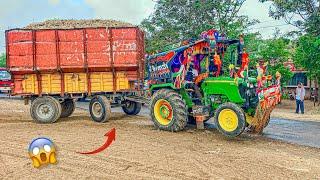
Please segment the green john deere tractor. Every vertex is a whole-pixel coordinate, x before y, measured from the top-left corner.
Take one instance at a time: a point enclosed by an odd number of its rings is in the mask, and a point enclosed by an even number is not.
[[[263,128],[267,125],[270,118],[270,114],[277,101],[276,90],[277,86],[272,85],[270,82],[266,82],[263,87],[258,87],[257,78],[248,76],[248,68],[243,72],[232,72],[236,69],[229,68],[229,72],[223,71],[221,58],[223,58],[227,48],[231,45],[236,45],[238,53],[235,56],[237,61],[233,64],[241,64],[243,60],[243,40],[228,40],[215,34],[215,37],[208,35],[197,41],[190,41],[177,48],[147,57],[147,78],[149,90],[152,95],[150,106],[150,111],[152,120],[156,128],[169,131],[180,131],[184,129],[188,122],[200,124],[207,121],[213,117],[217,129],[226,136],[233,137],[240,135],[246,128],[256,132],[262,132]]]

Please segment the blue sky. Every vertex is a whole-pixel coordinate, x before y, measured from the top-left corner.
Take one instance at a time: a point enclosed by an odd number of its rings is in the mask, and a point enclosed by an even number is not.
[[[135,24],[139,24],[144,18],[148,17],[150,13],[152,13],[154,6],[153,0],[0,0],[0,52],[4,52],[4,30],[14,28],[23,27],[30,23],[43,21],[47,19],[59,18],[60,19],[83,19],[98,18],[113,19],[125,21]],[[274,28],[271,27],[265,28],[267,26],[283,25],[278,27],[282,32],[286,32],[293,28],[292,26],[283,26],[284,22],[282,20],[276,21],[269,17],[268,16],[268,9],[271,4],[265,3],[263,4],[258,2],[258,0],[247,0],[240,12],[247,15],[251,18],[259,19],[262,23],[254,26],[252,31],[258,31],[266,38],[271,36],[274,32]]]

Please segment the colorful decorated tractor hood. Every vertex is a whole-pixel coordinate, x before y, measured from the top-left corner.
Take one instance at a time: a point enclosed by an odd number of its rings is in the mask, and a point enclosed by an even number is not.
[[[241,54],[243,47],[243,41],[234,39],[229,40],[222,36],[217,36],[212,39],[208,38],[208,36],[204,36],[204,38],[195,41],[191,40],[182,42],[180,47],[175,47],[178,45],[173,45],[173,49],[153,55],[149,55],[147,58],[147,73],[148,71],[147,78],[155,80],[162,79],[170,78],[176,73],[180,71],[182,65],[185,69],[188,62],[193,62],[192,65],[199,73],[213,71],[219,68],[221,72],[221,68],[222,63],[220,57],[224,58],[224,54],[229,46],[233,44],[237,44],[238,53]],[[218,57],[220,62],[214,63],[210,65],[210,54],[216,54],[216,57]]]

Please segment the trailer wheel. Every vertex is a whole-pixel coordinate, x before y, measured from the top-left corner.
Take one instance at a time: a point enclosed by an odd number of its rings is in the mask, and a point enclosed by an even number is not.
[[[61,103],[62,111],[61,116],[59,117],[64,118],[69,117],[75,110],[75,103],[72,99],[69,99],[65,100],[65,101]]]
[[[122,108],[123,110],[126,114],[131,115],[137,115],[141,110],[142,104],[137,102],[129,101],[125,101],[124,107],[123,105]]]
[[[173,131],[175,132],[183,130],[187,124],[188,118],[187,108],[185,102],[179,94],[172,90],[166,89],[163,89],[159,90],[153,95],[150,109],[151,117],[152,121],[153,121],[156,128],[163,130],[169,131]]]
[[[90,102],[89,109],[91,117],[92,120],[96,122],[103,123],[108,121],[111,115],[111,106],[109,101],[105,96],[97,95],[99,96],[95,96]]]
[[[61,111],[61,106],[59,102],[59,101],[52,97],[48,96],[44,97],[39,97],[34,100],[31,105],[30,110],[31,117],[33,118],[35,122],[40,123],[53,123],[57,121],[60,118],[62,110]]]
[[[224,135],[228,137],[234,137],[238,136],[245,130],[246,124],[245,115],[242,110],[239,106],[233,103],[228,102],[219,106],[216,110],[214,118],[215,123],[218,130]]]

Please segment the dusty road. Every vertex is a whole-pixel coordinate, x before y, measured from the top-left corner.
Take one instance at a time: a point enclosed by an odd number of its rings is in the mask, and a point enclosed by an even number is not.
[[[264,131],[263,136],[270,138],[292,143],[302,145],[320,148],[320,122],[308,121],[303,121],[280,119],[276,119],[272,118],[268,126]]]
[[[143,116],[128,117],[122,113],[114,113],[111,121],[104,124],[98,124],[91,121],[86,111],[78,109],[71,118],[62,119],[57,123],[48,125],[34,124],[30,118],[28,106],[24,106],[22,101],[12,100],[0,100],[1,107],[0,118],[0,177],[6,179],[39,179],[58,178],[65,179],[69,178],[90,179],[106,178],[111,179],[202,179],[223,178],[252,179],[262,178],[271,179],[320,179],[320,149],[289,144],[272,140],[262,137],[244,134],[239,138],[231,140],[225,138],[213,129],[198,131],[191,128],[183,132],[174,133],[155,130],[147,117]],[[45,136],[51,138],[58,148],[58,164],[35,170],[31,165],[31,161],[27,155],[27,148],[32,139],[39,136]],[[116,141],[106,151],[96,155],[82,155],[75,152],[91,150],[103,144],[105,139],[104,134],[114,126],[117,130]]]
[[[306,116],[300,114],[298,115],[292,112],[290,114],[290,108],[283,108],[284,105],[282,105],[281,109],[276,109],[272,114],[272,116],[268,126],[264,131],[262,135],[264,137],[291,143],[313,147],[320,148],[320,123],[317,119],[317,114],[316,116],[312,115],[309,110],[306,114]],[[88,102],[78,102],[77,107],[84,110],[88,110]],[[205,124],[208,129],[215,129],[213,118]],[[148,117],[149,115],[149,111],[147,108],[143,108],[139,114]],[[122,113],[122,108],[114,108],[112,112],[118,112]],[[290,103],[290,101],[285,101],[285,104]],[[282,119],[281,117],[290,118],[288,119]],[[294,118],[300,120],[293,120]],[[307,118],[312,119],[308,120]]]

